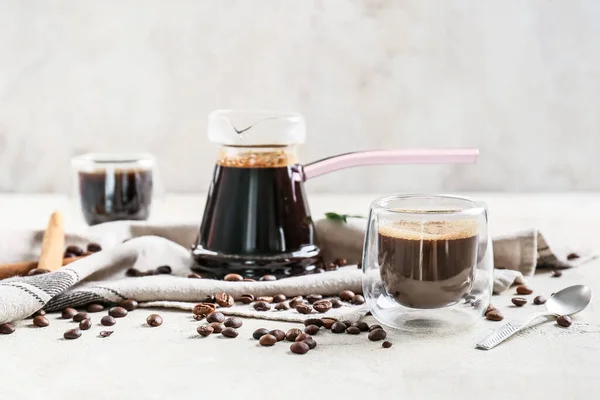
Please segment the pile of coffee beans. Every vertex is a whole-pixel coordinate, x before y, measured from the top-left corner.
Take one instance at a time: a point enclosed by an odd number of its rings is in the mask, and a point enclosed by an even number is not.
[[[172,273],[172,268],[167,265],[163,265],[151,270],[145,271],[141,271],[135,268],[128,268],[125,274],[129,277],[139,277],[170,274]]]

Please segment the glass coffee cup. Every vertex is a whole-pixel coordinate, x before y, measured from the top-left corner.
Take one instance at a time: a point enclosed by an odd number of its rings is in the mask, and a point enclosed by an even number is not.
[[[453,330],[468,327],[481,319],[490,300],[493,286],[493,253],[488,231],[487,210],[484,203],[466,197],[434,195],[403,195],[377,199],[371,205],[363,256],[363,291],[372,313],[382,324],[406,330]]]

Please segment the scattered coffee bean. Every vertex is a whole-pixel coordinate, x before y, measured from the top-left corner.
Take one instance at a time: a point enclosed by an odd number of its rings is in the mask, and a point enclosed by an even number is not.
[[[256,301],[262,301],[270,304],[270,303],[274,302],[272,301],[274,300],[272,296],[260,296],[256,298]]]
[[[258,328],[260,329],[256,329],[253,333],[253,338],[257,340],[258,340],[263,336],[267,334],[269,334],[269,330],[265,328]]]
[[[340,292],[339,296],[341,300],[349,302],[354,298],[355,294],[355,293],[349,290],[345,290],[341,292]]]
[[[187,278],[192,279],[202,279],[202,276],[196,273],[192,273],[187,275]]]
[[[49,320],[44,316],[36,316],[35,318],[34,316],[33,323],[34,325],[40,327],[47,327],[49,324]]]
[[[288,310],[290,309],[290,307],[287,303],[283,302],[282,303],[278,303],[275,307],[275,309],[279,311]]]
[[[327,312],[332,309],[332,304],[330,301],[326,300],[321,300],[316,302],[312,305],[316,312],[323,313]]]
[[[9,323],[3,323],[1,324],[0,325],[0,334],[6,335],[11,334],[15,331],[15,327],[13,324]]]
[[[201,321],[205,319],[205,316],[203,315],[199,315],[193,314],[192,318],[196,321]]]
[[[346,328],[347,328],[345,324],[342,322],[336,322],[332,325],[331,330],[334,333],[341,333],[345,332]]]
[[[224,281],[228,281],[232,282],[237,281],[243,281],[244,278],[241,275],[233,273],[231,273],[226,275],[225,275],[223,279]]]
[[[524,295],[528,295],[532,293],[534,291],[525,285],[521,285],[516,288],[516,292],[519,294]]]
[[[149,326],[156,327],[161,326],[163,322],[163,318],[160,315],[156,314],[152,314],[147,317],[146,321]]]
[[[259,281],[274,281],[278,279],[275,276],[271,275],[265,275],[259,279],[261,280]]]
[[[261,337],[260,336],[259,342],[261,346],[264,346],[269,347],[275,345],[275,344],[278,340],[277,339],[274,335],[268,334],[266,334]]]
[[[306,333],[301,333],[296,337],[295,341],[298,342],[300,342],[313,337]]]
[[[491,321],[500,321],[504,319],[504,317],[502,313],[498,310],[497,309],[489,312],[485,314],[486,319],[490,320]]]
[[[107,337],[111,336],[114,332],[115,331],[101,331],[99,335],[104,338]]]
[[[225,318],[224,325],[225,327],[240,328],[243,324],[243,320],[237,317],[230,317],[226,319]]]
[[[303,342],[295,342],[290,345],[290,351],[295,354],[306,354],[310,349],[309,345],[307,343]]]
[[[307,344],[310,350],[316,348],[317,344],[315,340],[311,338],[303,340],[303,343]]]
[[[156,270],[155,270],[157,274],[170,274],[172,273],[172,269],[171,267],[167,265],[163,265],[156,268]]]
[[[294,308],[298,305],[300,304],[304,304],[304,301],[302,296],[296,296],[289,302],[289,306],[292,308]]]
[[[90,320],[89,319],[85,319],[79,323],[79,329],[84,330],[88,330],[91,328],[92,324]]]
[[[551,276],[554,277],[560,277],[562,276],[562,272],[559,270],[553,270]]]
[[[240,297],[240,302],[242,302],[244,304],[249,304],[253,302],[255,298],[254,297],[252,294],[242,294]]]
[[[388,341],[384,341],[382,344],[382,347],[388,349],[386,348],[390,348],[392,347],[392,343]]]
[[[364,332],[369,331],[369,326],[366,322],[362,321],[360,321],[352,324],[352,326],[355,326],[359,328],[361,332]]]
[[[527,303],[527,299],[522,297],[515,297],[511,299],[511,300],[514,305],[518,307],[521,307]]]
[[[114,317],[107,315],[102,318],[100,322],[103,326],[112,326],[116,324],[116,321]]]
[[[286,334],[286,340],[291,341],[295,341],[295,339],[303,332],[299,329],[295,328],[292,328],[288,330]]]
[[[332,263],[327,264],[326,269],[326,271],[334,271],[338,269],[338,265],[332,262]]]
[[[254,303],[253,308],[257,311],[269,311],[271,308],[270,304],[266,303],[268,302],[260,301],[258,301]]]
[[[356,326],[351,326],[346,329],[346,333],[355,335],[356,334],[360,334],[361,330]]]
[[[363,296],[358,294],[354,296],[351,302],[353,304],[357,305],[361,305],[365,303],[365,300]]]
[[[38,316],[45,316],[46,314],[46,312],[42,309],[43,310],[39,310],[35,312],[32,316],[34,318]]]
[[[343,258],[339,258],[333,261],[336,265],[337,265],[341,267],[347,265],[347,260]]]
[[[306,295],[306,300],[310,303],[312,304],[316,302],[317,301],[322,300],[323,296],[320,294],[311,294],[307,296]]]
[[[230,307],[234,305],[234,298],[228,294],[224,292],[219,292],[215,294],[215,299],[219,306],[224,307]]]
[[[222,324],[218,322],[213,322],[208,325],[213,328],[213,332],[216,334],[221,333],[224,328]]]
[[[92,303],[87,306],[86,310],[91,313],[94,313],[103,311],[105,307],[101,304],[96,303]]]
[[[193,314],[197,315],[206,316],[216,311],[216,307],[214,304],[210,303],[199,303],[194,306],[193,311],[192,309]]]
[[[130,312],[131,311],[133,311],[138,308],[138,302],[135,300],[131,299],[127,299],[120,302],[119,305],[126,310]]]
[[[219,322],[217,323],[222,323],[224,322],[226,317],[225,316],[223,313],[216,311],[207,315],[206,319],[208,323]]]
[[[383,329],[377,329],[370,331],[368,335],[368,339],[371,341],[377,341],[382,340],[386,338],[387,334]]]
[[[80,247],[76,245],[70,245],[66,247],[65,253],[71,253],[75,255],[76,256],[81,256],[84,252],[83,248]]]
[[[323,322],[321,319],[317,318],[309,318],[303,321],[305,327],[306,327],[310,325],[316,325],[317,327],[321,327],[323,326]]]
[[[210,325],[202,325],[204,326],[199,326],[197,329],[198,334],[204,337],[211,335],[214,331],[214,328]]]
[[[324,328],[327,329],[331,329],[331,328],[336,321],[337,323],[337,320],[333,318],[322,318],[321,320]]]
[[[383,329],[380,325],[376,324],[369,326],[369,332],[370,332],[377,329]]]
[[[339,300],[341,299],[333,298],[335,299],[331,299],[330,301],[332,305],[332,308],[336,309],[342,307],[343,305],[343,303]]]
[[[564,316],[559,316],[556,321],[558,325],[564,327],[568,327],[572,325],[572,319],[567,315],[562,315]]]
[[[101,251],[102,249],[101,245],[97,243],[92,242],[87,245],[87,251],[90,252],[95,253]]]
[[[71,340],[77,339],[82,336],[82,332],[79,328],[75,328],[73,329],[67,330],[63,335],[64,339]]]
[[[487,315],[488,312],[496,310],[496,309],[492,304],[488,305],[484,314],[485,315]]]
[[[273,336],[276,337],[277,341],[281,341],[285,339],[286,338],[286,334],[284,331],[277,329],[269,331],[271,332],[268,333]]]
[[[144,273],[135,268],[130,268],[126,270],[126,276],[131,277],[139,277],[144,276]]]
[[[128,312],[125,308],[118,306],[114,307],[109,310],[109,315],[115,318],[124,318],[126,315],[127,317]]]
[[[572,260],[580,258],[580,256],[576,253],[571,253],[567,255],[567,260]]]
[[[225,337],[230,338],[234,338],[238,336],[238,331],[234,328],[229,327],[225,327],[221,332],[221,334]]]
[[[309,335],[316,335],[319,331],[320,330],[319,326],[315,325],[309,325],[305,328],[304,332]]]
[[[533,303],[536,305],[540,305],[545,304],[547,300],[545,296],[539,295],[534,298]]]
[[[306,315],[311,313],[312,311],[312,306],[305,304],[300,304],[295,307],[296,311],[302,314],[304,314]]]
[[[72,318],[74,322],[80,322],[85,319],[91,319],[90,315],[88,313],[84,312],[78,312]]]
[[[273,297],[273,302],[275,303],[279,303],[283,302],[287,300],[287,297],[283,294],[278,294],[274,296]]]

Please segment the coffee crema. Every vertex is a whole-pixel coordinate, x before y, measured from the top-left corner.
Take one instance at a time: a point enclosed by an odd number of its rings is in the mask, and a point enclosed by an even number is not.
[[[401,305],[412,308],[428,309],[446,307],[457,303],[466,294],[470,292],[474,281],[477,260],[478,242],[477,221],[470,220],[438,221],[401,221],[381,226],[378,231],[378,249],[381,278],[388,293]]]

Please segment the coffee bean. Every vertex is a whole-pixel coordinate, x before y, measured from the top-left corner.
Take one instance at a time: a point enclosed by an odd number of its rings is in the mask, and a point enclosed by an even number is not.
[[[118,306],[114,307],[109,310],[109,315],[115,318],[124,318],[126,315],[127,317],[128,312],[125,308]]]
[[[383,329],[377,329],[370,331],[368,335],[368,339],[371,341],[377,341],[382,340],[386,338],[387,334]]]
[[[528,295],[532,293],[534,291],[525,285],[521,285],[516,288],[516,292],[519,294],[524,295]]]
[[[13,324],[9,323],[3,323],[1,324],[0,325],[0,334],[6,335],[11,334],[15,331],[15,327]]]
[[[356,294],[351,301],[352,304],[357,305],[361,305],[365,303],[365,301],[364,296]]]
[[[282,303],[278,303],[275,307],[275,309],[279,311],[288,310],[290,309],[290,307],[287,303],[283,302]]]
[[[312,311],[312,306],[305,304],[300,304],[295,307],[296,311],[302,314],[304,314],[306,315],[311,313]]]
[[[337,320],[333,318],[322,318],[321,320],[324,328],[327,329],[331,329],[331,328],[336,321],[337,323]]]
[[[232,282],[237,281],[241,281],[244,279],[241,275],[233,273],[232,273],[225,275],[226,276],[222,279],[225,281],[229,281]]]
[[[317,301],[322,300],[323,296],[320,294],[311,294],[307,296],[306,295],[306,300],[310,303],[312,304],[316,302]]]
[[[333,261],[336,265],[340,266],[344,266],[347,265],[347,260],[343,258],[339,258]]]
[[[219,322],[217,323],[222,323],[224,322],[226,317],[225,316],[223,313],[215,311],[207,315],[206,319],[208,323]]]
[[[276,337],[275,336],[270,334],[267,334],[260,337],[259,341],[260,345],[268,347],[272,346],[278,341]]]
[[[334,333],[341,333],[345,332],[346,328],[347,328],[345,324],[342,322],[336,322],[332,325],[331,330]]]
[[[369,331],[369,326],[366,322],[362,321],[360,321],[352,324],[352,326],[355,326],[359,328],[361,332],[364,332]]]
[[[130,312],[131,311],[133,311],[138,308],[138,302],[135,300],[131,299],[127,299],[120,302],[119,305],[126,310]]]
[[[155,270],[157,274],[171,274],[172,272],[172,268],[168,265],[164,265],[156,268],[156,270]]]
[[[571,253],[569,254],[568,254],[566,258],[568,259],[566,260],[572,260],[580,258],[580,256],[576,253]]]
[[[264,328],[258,328],[260,329],[256,329],[253,334],[253,338],[257,340],[261,337],[267,334],[269,334],[269,330]]]
[[[37,316],[33,319],[33,323],[35,326],[42,327],[47,327],[49,324],[49,320],[44,316]]]
[[[360,334],[361,331],[360,328],[359,328],[355,326],[351,326],[346,329],[346,333],[351,334]]]
[[[101,331],[99,335],[103,338],[111,336],[114,332],[115,331]]]
[[[300,304],[304,304],[303,297],[301,296],[296,296],[289,302],[289,306],[292,308],[294,308],[298,305]]]
[[[161,326],[163,322],[163,318],[160,315],[156,314],[152,314],[147,317],[146,321],[149,326],[156,327]]]
[[[193,314],[192,318],[196,321],[201,321],[205,319],[205,316],[203,315],[199,315]]]
[[[235,328],[227,327],[221,331],[221,334],[225,337],[230,338],[234,338],[238,336],[238,333],[236,329]]]
[[[91,319],[90,315],[88,313],[84,312],[78,312],[72,318],[74,322],[80,322],[85,319]]]
[[[392,343],[388,341],[384,341],[382,344],[382,347],[388,349],[386,348],[390,348],[392,347]]]
[[[30,270],[27,275],[28,276],[34,276],[49,273],[50,271],[46,269],[35,268],[35,269]]]
[[[70,245],[66,247],[65,253],[71,253],[75,255],[76,256],[81,256],[84,252],[83,248],[80,247],[76,245]]]
[[[271,275],[265,275],[259,279],[261,280],[259,281],[274,281],[278,279],[275,276]]]
[[[139,277],[144,276],[144,273],[135,268],[130,268],[126,270],[126,276],[131,277]]]
[[[104,310],[104,306],[101,304],[95,303],[91,303],[93,304],[89,304],[86,309],[87,309],[88,312],[93,313],[100,312]]]
[[[300,342],[313,337],[306,333],[301,333],[296,337],[295,341],[298,342]]]
[[[268,302],[260,301],[259,301],[254,303],[253,308],[257,311],[269,311],[271,308],[270,304],[266,303]]]
[[[542,305],[542,304],[546,303],[547,299],[543,296],[541,295],[534,297],[533,303],[536,305]]]
[[[270,303],[274,302],[272,301],[274,300],[272,296],[260,296],[256,298],[256,301],[262,301],[270,304]]]
[[[316,348],[317,344],[315,340],[311,338],[303,340],[303,344],[304,343],[308,345],[310,350]]]
[[[253,302],[254,300],[254,296],[251,294],[242,294],[240,297],[240,302],[242,302],[244,304],[249,304]]]
[[[116,324],[116,319],[111,316],[105,316],[101,319],[100,323],[104,326],[112,326]]]
[[[376,324],[369,326],[369,332],[370,332],[377,329],[383,329],[380,325]]]
[[[319,331],[319,326],[315,325],[309,325],[305,328],[304,332],[307,334],[312,335],[316,335]]]
[[[562,276],[562,272],[559,270],[553,270],[551,276],[554,277],[560,277]]]
[[[487,315],[488,312],[496,310],[496,309],[492,304],[488,305],[484,314],[485,315]]]
[[[332,263],[327,264],[326,269],[326,271],[334,271],[338,269],[338,265],[332,262]]]
[[[221,333],[224,328],[222,324],[218,322],[213,322],[208,325],[213,328],[213,332],[216,334]]]
[[[323,322],[321,319],[317,318],[310,318],[303,321],[305,327],[306,327],[310,325],[316,325],[317,327],[321,327],[323,326]]]
[[[321,300],[316,302],[312,305],[316,312],[323,313],[327,312],[332,309],[332,304],[330,301],[326,300]]]
[[[278,294],[274,296],[273,297],[273,302],[275,303],[279,303],[283,302],[287,300],[287,297],[283,294]]]
[[[273,330],[271,330],[268,334],[273,336],[278,340],[276,341],[281,341],[285,339],[286,338],[286,334],[284,331],[277,329]]]
[[[527,303],[527,299],[526,299],[522,297],[515,297],[511,299],[511,300],[514,305],[518,307],[521,307]]]
[[[77,339],[82,336],[82,332],[80,329],[76,328],[68,330],[63,334],[64,339],[71,340]]]
[[[492,310],[485,315],[486,319],[490,320],[491,321],[500,321],[504,319],[504,317],[502,313],[498,310]]]
[[[212,326],[208,325],[204,326],[203,324],[203,326],[199,326],[197,329],[198,334],[204,337],[211,335],[214,331],[214,329]]]
[[[92,242],[87,244],[87,251],[93,253],[98,252],[102,250],[102,246],[101,245],[97,243]]]
[[[572,319],[567,315],[563,315],[565,316],[559,316],[556,321],[558,325],[563,327],[567,327],[571,326],[572,323]]]
[[[230,307],[234,305],[234,298],[228,294],[224,292],[220,292],[216,293],[215,298],[216,302],[222,307]]]
[[[89,319],[85,319],[79,323],[79,329],[84,330],[88,330],[91,328],[92,324],[90,320]]]
[[[240,318],[236,317],[230,317],[226,319],[225,318],[224,325],[226,327],[239,328],[243,325],[243,321]]]
[[[187,275],[187,278],[192,279],[202,279],[202,276],[196,273],[192,273]]]
[[[346,328],[352,326],[353,323],[351,321],[347,320],[343,320],[342,323],[344,323],[346,327]]]
[[[288,330],[286,334],[286,340],[291,341],[295,341],[295,339],[303,332],[299,329],[295,328],[292,328]]]
[[[193,314],[197,315],[206,316],[216,311],[216,307],[214,304],[210,303],[199,303],[194,306],[193,311],[192,309]]]
[[[295,354],[306,354],[309,350],[310,348],[308,344],[304,342],[295,342],[290,345],[290,351]]]
[[[343,304],[339,299],[335,298],[333,299],[330,300],[330,301],[332,305],[332,308],[336,309],[342,307],[343,305]]]
[[[355,293],[349,290],[345,290],[341,292],[340,292],[339,296],[341,300],[349,302],[354,298],[355,294]]]
[[[34,318],[38,316],[45,316],[46,314],[46,312],[42,309],[43,310],[39,310],[35,312],[32,316]]]

